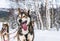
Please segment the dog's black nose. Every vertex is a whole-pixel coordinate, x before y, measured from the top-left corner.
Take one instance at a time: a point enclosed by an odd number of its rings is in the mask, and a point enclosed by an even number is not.
[[[20,18],[19,20],[20,24],[22,21]]]

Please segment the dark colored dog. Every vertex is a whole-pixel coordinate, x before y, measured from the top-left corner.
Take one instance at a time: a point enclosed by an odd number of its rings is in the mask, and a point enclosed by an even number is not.
[[[8,32],[9,34],[9,28],[8,24],[3,24],[2,27],[3,25],[1,32],[2,36],[4,41],[9,41],[9,37]]]
[[[17,34],[18,38],[17,36],[18,41],[33,41],[34,39],[34,35],[33,22],[32,23],[31,18],[29,14],[29,10],[26,14],[26,12],[20,12],[20,14],[19,14],[17,19],[18,25],[18,30]]]

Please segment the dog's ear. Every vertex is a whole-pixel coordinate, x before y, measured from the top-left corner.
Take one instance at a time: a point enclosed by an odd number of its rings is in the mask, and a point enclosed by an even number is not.
[[[9,27],[8,24],[5,24],[7,28]]]
[[[26,15],[29,16],[30,10],[26,11],[28,12],[25,12]]]
[[[28,15],[29,17],[30,10],[28,10]]]
[[[30,10],[28,10],[27,15],[28,16],[29,16]]]
[[[31,19],[30,13],[30,10],[28,10],[28,15]]]
[[[18,15],[21,14],[21,10],[22,9],[18,8]]]

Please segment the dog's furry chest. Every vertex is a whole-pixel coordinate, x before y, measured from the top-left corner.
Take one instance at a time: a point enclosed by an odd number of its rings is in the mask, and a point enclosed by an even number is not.
[[[23,29],[22,30],[22,34],[24,34],[24,35],[28,33],[29,32],[28,29],[28,27],[26,31]]]
[[[19,33],[21,35],[26,35],[29,31],[27,26],[27,28],[26,32],[23,28],[19,28],[18,34]]]
[[[4,39],[7,40],[8,40],[8,35],[4,35]]]

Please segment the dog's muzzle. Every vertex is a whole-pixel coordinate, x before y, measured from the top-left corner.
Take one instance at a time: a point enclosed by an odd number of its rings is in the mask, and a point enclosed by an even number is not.
[[[19,23],[23,22],[22,21],[22,19],[19,19]]]
[[[25,32],[27,29],[27,24],[26,26],[27,21],[22,22],[21,18],[20,20],[19,18],[19,22],[21,26],[24,30]]]

